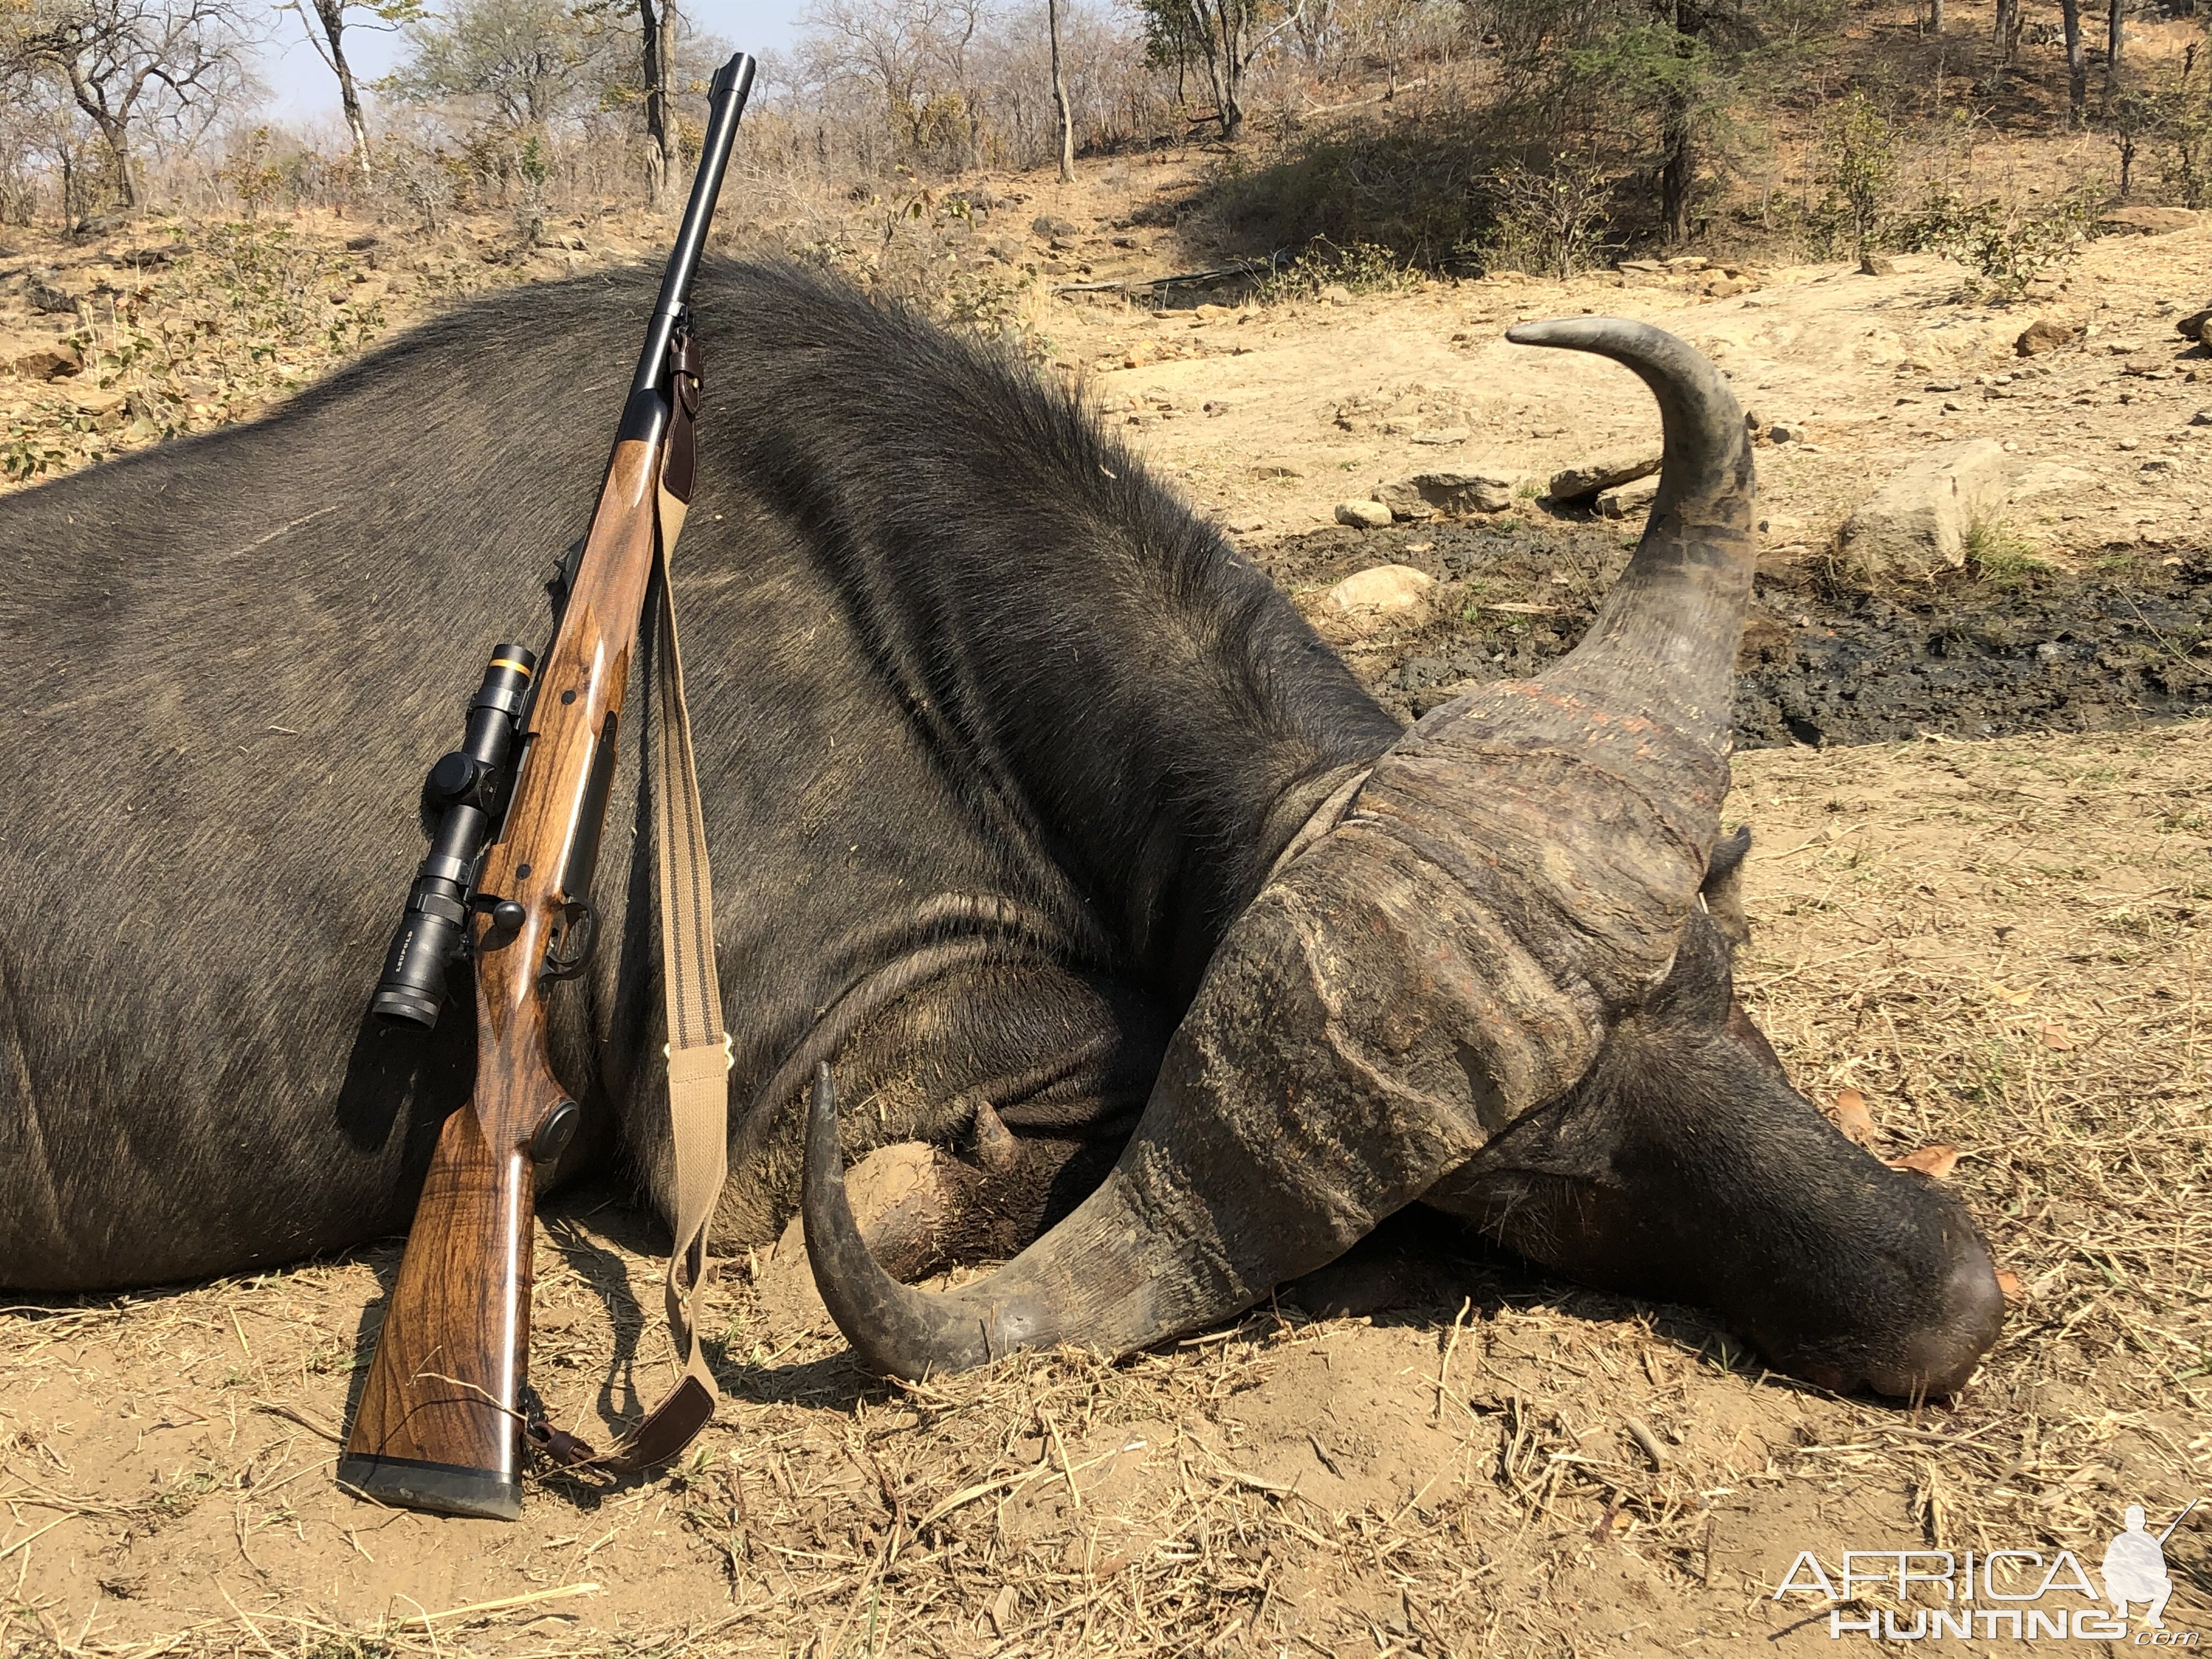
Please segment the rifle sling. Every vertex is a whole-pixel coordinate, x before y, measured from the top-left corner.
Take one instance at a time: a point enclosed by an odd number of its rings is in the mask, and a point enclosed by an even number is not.
[[[697,1298],[709,1274],[706,1234],[726,1174],[727,1075],[732,1061],[717,975],[708,853],[684,688],[669,562],[687,511],[699,379],[697,347],[688,332],[679,332],[671,347],[672,422],[658,490],[658,529],[653,578],[655,618],[650,645],[653,718],[647,723],[646,782],[651,799],[665,1010],[668,1091],[674,1168],[673,1246],[665,1285],[665,1309],[674,1346],[685,1358],[682,1377],[621,1445],[600,1457],[566,1434],[532,1438],[557,1462],[584,1464],[617,1474],[640,1473],[679,1455],[711,1419],[719,1400],[718,1386],[704,1356],[697,1318]]]

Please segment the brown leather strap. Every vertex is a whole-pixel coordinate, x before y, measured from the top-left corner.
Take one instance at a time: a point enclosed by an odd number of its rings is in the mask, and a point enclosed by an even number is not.
[[[661,487],[680,502],[687,504],[692,496],[696,471],[696,424],[702,390],[702,358],[696,339],[687,327],[680,327],[672,337],[668,357],[669,386],[672,403],[671,421],[664,455]]]

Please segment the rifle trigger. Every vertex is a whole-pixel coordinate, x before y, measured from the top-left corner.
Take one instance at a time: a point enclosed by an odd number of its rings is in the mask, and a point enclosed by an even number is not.
[[[545,957],[541,969],[541,979],[550,983],[579,977],[589,965],[596,942],[598,915],[594,908],[588,901],[573,901],[562,907],[561,932]]]

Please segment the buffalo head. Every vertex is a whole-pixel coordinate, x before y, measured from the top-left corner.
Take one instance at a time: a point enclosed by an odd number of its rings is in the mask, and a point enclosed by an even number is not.
[[[1589,319],[1516,327],[1513,341],[1601,353],[1632,368],[1657,396],[1666,434],[1662,481],[1639,548],[1579,647],[1538,680],[1492,684],[1431,712],[1310,823],[1228,933],[1169,1049],[1142,1120],[1109,1178],[1071,1214],[1002,1269],[951,1293],[931,1296],[896,1284],[867,1253],[847,1205],[828,1073],[819,1078],[809,1124],[803,1212],[817,1284],[835,1319],[867,1363],[902,1376],[966,1367],[1018,1346],[1069,1342],[1125,1352],[1245,1309],[1279,1283],[1322,1266],[1402,1206],[1424,1199],[1469,1218],[1522,1253],[1575,1275],[1715,1306],[1780,1366],[1824,1384],[1915,1395],[1955,1389],[1993,1340],[2002,1309],[1986,1249],[1954,1199],[1850,1146],[1793,1088],[1732,995],[1722,890],[1739,847],[1722,844],[1734,665],[1754,565],[1753,471],[1740,406],[1712,365],[1669,334],[1625,320]]]

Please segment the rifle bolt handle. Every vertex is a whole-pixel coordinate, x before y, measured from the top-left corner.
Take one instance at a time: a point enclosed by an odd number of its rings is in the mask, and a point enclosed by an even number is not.
[[[544,1164],[556,1161],[567,1152],[580,1124],[581,1112],[575,1101],[564,1098],[555,1105],[538,1128],[530,1144],[529,1153],[534,1162]]]

